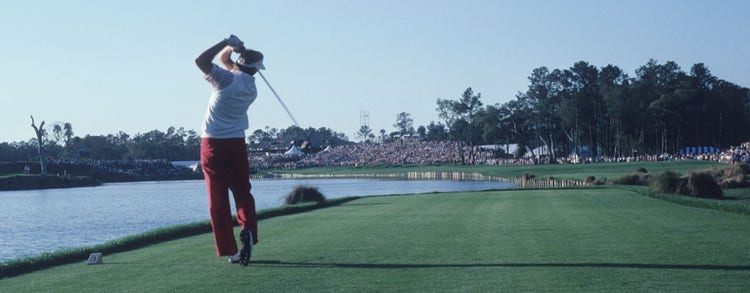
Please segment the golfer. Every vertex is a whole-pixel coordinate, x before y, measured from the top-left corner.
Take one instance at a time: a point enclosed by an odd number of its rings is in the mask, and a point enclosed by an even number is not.
[[[257,225],[255,201],[250,191],[248,154],[245,142],[245,130],[249,127],[247,111],[257,96],[254,75],[259,69],[265,69],[262,63],[263,56],[260,52],[245,49],[242,41],[232,34],[230,37],[214,45],[199,55],[194,62],[205,75],[205,79],[210,83],[212,90],[207,109],[202,125],[201,162],[207,188],[209,213],[214,236],[216,251],[218,256],[228,256],[230,262],[247,266],[251,256],[253,245],[258,243]],[[233,231],[233,224],[229,198],[229,189],[233,193],[236,209],[236,217],[242,229],[240,236],[242,247],[239,251]],[[231,70],[226,70],[214,64],[213,59],[220,53],[221,64]],[[232,52],[241,53],[236,63],[231,61],[231,57]]]

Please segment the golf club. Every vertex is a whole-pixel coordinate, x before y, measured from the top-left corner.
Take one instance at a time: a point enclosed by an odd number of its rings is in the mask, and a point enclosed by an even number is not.
[[[300,127],[297,121],[279,96],[274,89],[260,70],[256,71],[262,78],[272,92],[275,96],[286,112],[292,120],[294,124],[296,127]]]

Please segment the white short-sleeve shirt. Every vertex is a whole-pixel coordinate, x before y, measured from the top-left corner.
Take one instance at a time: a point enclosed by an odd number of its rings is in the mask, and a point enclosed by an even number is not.
[[[212,92],[204,119],[201,127],[202,133],[201,137],[208,138],[245,138],[245,131],[249,126],[247,110],[257,97],[257,91],[254,77],[241,71],[227,71],[214,64],[210,73],[206,76],[206,80],[212,85]]]

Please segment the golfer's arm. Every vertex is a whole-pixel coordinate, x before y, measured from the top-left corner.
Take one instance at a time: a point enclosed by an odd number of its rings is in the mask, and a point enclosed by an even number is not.
[[[197,66],[204,74],[208,74],[212,71],[213,64],[212,62],[215,56],[223,49],[227,46],[227,42],[223,40],[206,50],[198,56],[195,60]]]
[[[225,68],[227,70],[232,70],[234,66],[234,63],[231,58],[231,55],[233,51],[232,47],[226,46],[220,53],[219,58],[222,64]]]

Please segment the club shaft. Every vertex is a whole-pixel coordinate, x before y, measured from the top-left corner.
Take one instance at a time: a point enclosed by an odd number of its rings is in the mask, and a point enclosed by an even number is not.
[[[265,77],[260,70],[256,71],[259,73],[262,78],[284,109],[289,116],[292,120],[295,126],[299,128],[300,127],[297,121],[291,113],[285,104]]]

